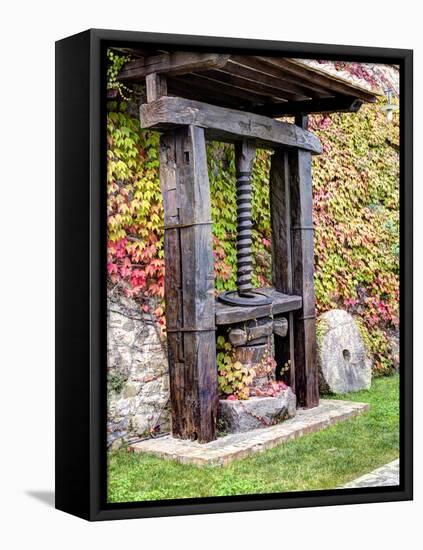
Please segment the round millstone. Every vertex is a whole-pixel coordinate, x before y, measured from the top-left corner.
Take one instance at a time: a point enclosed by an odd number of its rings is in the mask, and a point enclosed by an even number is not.
[[[352,316],[343,310],[332,310],[320,315],[318,322],[318,358],[321,382],[321,389],[335,393],[341,394],[370,388],[371,383],[372,363],[360,332]]]

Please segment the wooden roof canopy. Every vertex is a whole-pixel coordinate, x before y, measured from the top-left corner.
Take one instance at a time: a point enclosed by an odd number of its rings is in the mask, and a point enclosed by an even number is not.
[[[135,58],[126,64],[120,72],[119,79],[124,82],[141,81],[151,73],[166,75],[168,95],[202,101],[207,103],[272,117],[303,115],[311,113],[356,112],[364,102],[374,102],[378,94],[347,80],[305,63],[301,60],[288,58],[237,54],[202,53],[179,51],[174,52],[138,50],[124,50]]]

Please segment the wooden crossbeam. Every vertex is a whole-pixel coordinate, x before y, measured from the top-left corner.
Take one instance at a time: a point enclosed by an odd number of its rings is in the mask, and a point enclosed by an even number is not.
[[[267,117],[212,105],[187,99],[167,96],[147,104],[141,105],[140,110],[141,125],[145,128],[150,128],[164,131],[178,126],[191,125],[204,128],[208,138],[223,141],[238,141],[242,138],[246,138],[260,147],[273,147],[278,146],[299,148],[317,154],[323,152],[320,142],[316,136],[309,132],[289,123],[277,121]]]
[[[165,73],[170,76],[186,74],[198,70],[205,70],[222,67],[227,63],[230,55],[212,54],[207,54],[191,52],[173,52],[133,60],[125,64],[119,74],[119,80],[124,81],[130,81],[139,80],[152,73],[160,74]]]

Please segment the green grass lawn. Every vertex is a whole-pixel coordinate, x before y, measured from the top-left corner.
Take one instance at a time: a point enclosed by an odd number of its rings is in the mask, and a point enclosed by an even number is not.
[[[371,390],[345,395],[343,399],[370,403],[370,410],[362,415],[318,432],[278,446],[272,449],[232,463],[225,467],[197,467],[121,450],[109,453],[109,502],[125,502],[136,501],[281,492],[335,488],[398,457],[399,453],[399,376],[373,380]]]

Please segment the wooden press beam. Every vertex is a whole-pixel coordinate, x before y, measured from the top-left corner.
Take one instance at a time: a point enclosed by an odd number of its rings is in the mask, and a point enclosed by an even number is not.
[[[124,81],[134,81],[139,80],[152,73],[165,73],[169,76],[180,75],[186,74],[198,70],[205,70],[222,67],[227,63],[230,55],[188,52],[171,52],[133,60],[125,64],[119,74],[119,80]]]
[[[141,105],[140,110],[141,125],[145,128],[152,128],[158,130],[165,130],[184,125],[192,125],[205,128],[207,138],[223,141],[238,141],[242,138],[247,138],[260,147],[269,147],[280,146],[298,148],[314,153],[322,153],[322,148],[319,139],[311,133],[293,124],[278,121],[256,114],[219,107],[201,102],[180,98],[167,96],[150,103]]]
[[[285,314],[301,308],[302,304],[302,300],[301,296],[289,294],[284,294],[272,288],[266,287],[257,289],[261,293],[272,299],[272,305],[248,306],[237,306],[225,304],[220,301],[216,302],[215,310],[216,318],[216,325],[228,325],[268,316]]]
[[[207,168],[204,129],[192,126],[186,126],[163,134],[160,140],[160,183],[164,202],[165,224],[165,285],[166,315],[173,437],[207,442],[216,438],[216,425],[218,401],[215,335],[214,267],[213,263],[210,194]]]

